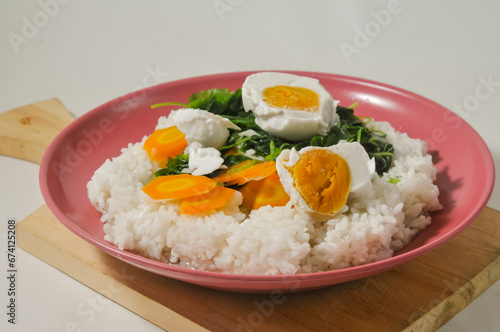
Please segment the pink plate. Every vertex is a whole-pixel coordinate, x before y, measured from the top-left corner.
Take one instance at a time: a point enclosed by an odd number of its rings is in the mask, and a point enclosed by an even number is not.
[[[357,101],[356,115],[373,117],[377,121],[388,121],[398,130],[407,132],[409,136],[426,140],[438,170],[437,184],[440,189],[440,200],[445,209],[432,215],[433,222],[407,246],[388,259],[360,266],[337,270],[299,275],[279,276],[236,275],[192,270],[147,259],[132,252],[122,251],[105,240],[99,213],[91,206],[87,197],[86,185],[94,172],[105,160],[120,154],[120,149],[130,142],[137,142],[154,129],[158,116],[167,114],[168,110],[151,110],[150,105],[167,101],[186,102],[191,93],[212,88],[228,88],[233,91],[240,87],[250,72],[238,72],[198,77],[166,83],[132,93],[111,101],[81,116],[61,132],[46,151],[40,167],[40,183],[43,196],[50,209],[63,224],[78,236],[111,255],[140,268],[168,277],[211,288],[242,292],[269,292],[273,290],[296,291],[323,287],[369,276],[390,269],[438,247],[466,228],[478,215],[487,203],[493,187],[494,169],[492,157],[484,141],[465,121],[440,105],[413,93],[394,87],[367,80],[330,74],[309,72],[291,72],[299,75],[316,77],[345,107]]]

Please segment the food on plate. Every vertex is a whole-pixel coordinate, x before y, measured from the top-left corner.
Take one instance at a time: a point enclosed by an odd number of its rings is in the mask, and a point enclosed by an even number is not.
[[[290,198],[282,186],[278,173],[272,173],[272,174],[259,180],[249,181],[249,183],[242,187],[240,191],[243,196],[242,206],[248,211],[259,209],[260,207],[268,205],[272,207],[286,205],[290,200]]]
[[[326,135],[330,129],[338,120],[336,109],[338,102],[334,100],[330,94],[320,83],[317,79],[285,73],[265,72],[249,75],[242,86],[242,100],[245,111],[254,112],[256,124],[265,131],[282,138],[293,141],[299,141],[310,138],[319,134]]]
[[[240,89],[233,92],[218,88],[193,93],[186,104],[167,102],[151,106],[160,113],[154,132],[145,132],[142,141],[129,143],[118,156],[107,160],[93,175],[87,186],[90,201],[101,214],[106,240],[123,250],[132,250],[148,258],[193,269],[226,273],[262,275],[278,275],[308,273],[350,267],[377,261],[390,257],[409,242],[420,231],[431,223],[431,212],[441,208],[438,198],[439,191],[434,182],[437,174],[425,142],[397,131],[388,123],[354,115],[357,104],[347,107],[339,105],[316,79],[284,73],[266,72],[249,75]],[[178,110],[162,113],[164,105],[181,105]]]
[[[348,196],[355,197],[370,193],[372,188],[371,178],[375,172],[375,164],[374,159],[370,159],[363,147],[357,142],[342,142],[328,147],[306,147],[297,152],[295,149],[283,151],[277,159],[277,171],[285,190],[295,204],[311,212],[329,215],[337,214],[345,206]]]
[[[168,118],[161,118],[165,121],[161,121],[156,128],[157,130],[165,128],[175,127],[185,135],[185,139],[188,144],[196,142],[200,143],[204,147],[209,147],[218,148],[224,145],[229,135],[228,128],[235,129],[239,129],[239,127],[226,118],[217,115],[204,110],[196,109],[187,108],[171,112]]]
[[[147,152],[151,160],[157,161],[168,160],[168,158],[177,156],[177,155],[181,154],[188,145],[188,143],[185,138],[185,134],[180,131],[176,126],[171,126],[166,128],[156,130],[148,137],[144,143],[144,148]]]

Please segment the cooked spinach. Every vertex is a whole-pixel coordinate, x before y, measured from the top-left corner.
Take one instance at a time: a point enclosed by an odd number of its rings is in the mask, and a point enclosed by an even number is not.
[[[188,168],[189,155],[187,154],[182,154],[173,158],[173,157],[169,158],[164,168],[161,169],[155,172],[155,177],[161,176],[181,174],[183,169]]]
[[[324,143],[318,146],[329,146],[337,143],[341,140],[345,140],[349,142],[359,142],[364,148],[371,158],[375,158],[376,170],[380,176],[391,167],[394,154],[394,147],[386,141],[385,134],[379,131],[370,130],[360,118],[355,116],[352,108],[338,106],[337,110],[340,120],[334,125],[326,136],[315,137],[311,140],[317,140]]]
[[[370,157],[375,159],[377,173],[381,175],[391,167],[395,148],[385,140],[385,134],[378,131],[370,130],[360,117],[355,116],[353,108],[338,106],[337,111],[340,120],[332,127],[327,135],[318,135],[300,142],[293,142],[271,135],[260,128],[255,122],[255,117],[252,112],[246,112],[242,105],[241,88],[232,93],[227,89],[211,89],[192,94],[189,98],[187,104],[171,103],[153,104],[153,108],[165,105],[183,105],[187,108],[199,108],[227,118],[240,127],[241,130],[229,129],[230,135],[225,145],[219,149],[223,154],[236,146],[240,154],[224,156],[226,166],[230,166],[251,158],[243,154],[253,149],[254,155],[269,160],[275,160],[284,149],[294,148],[298,150],[307,146],[314,146],[325,147],[337,144],[341,141],[358,142],[362,145]],[[183,167],[187,167],[187,158],[185,154],[168,160],[166,168],[158,171],[157,175],[175,174],[181,171]],[[249,130],[254,130],[254,135],[242,137],[240,133]]]
[[[232,154],[228,155],[223,155],[224,163],[222,163],[228,167],[230,167],[243,162],[247,160],[251,160],[251,158],[247,156],[240,154]]]

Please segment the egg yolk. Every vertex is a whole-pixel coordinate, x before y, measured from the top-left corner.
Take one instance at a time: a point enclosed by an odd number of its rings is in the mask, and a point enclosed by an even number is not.
[[[285,108],[291,110],[305,111],[312,112],[317,112],[319,109],[319,97],[317,93],[307,88],[280,85],[266,88],[263,92],[263,100],[272,107],[281,108]]]
[[[323,149],[306,151],[294,165],[288,169],[294,181],[294,187],[299,193],[310,208],[314,211],[325,214],[333,214],[340,210],[346,203],[351,184],[351,176],[349,167],[345,159],[339,155],[331,151]]]

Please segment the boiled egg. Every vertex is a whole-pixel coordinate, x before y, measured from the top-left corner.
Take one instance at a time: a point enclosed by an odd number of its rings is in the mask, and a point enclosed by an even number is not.
[[[188,164],[188,168],[182,171],[194,175],[205,175],[211,173],[216,170],[222,167],[224,160],[221,156],[220,151],[212,147],[208,147],[204,148],[201,144],[197,142],[193,142],[188,148],[189,157]]]
[[[375,160],[370,158],[360,143],[339,142],[338,144],[328,147],[315,147],[311,146],[303,148],[298,152],[294,149],[282,151],[276,161],[277,171],[283,186],[293,204],[311,212],[332,216],[337,214],[345,208],[348,198],[353,198],[368,194],[372,191],[372,177],[375,173]]]
[[[228,128],[239,130],[240,128],[228,119],[204,110],[186,108],[172,111],[167,118],[160,119],[156,128],[159,129],[175,126],[184,134],[189,147],[194,142],[198,142],[204,147],[221,148],[225,143],[229,136]]]
[[[320,83],[317,79],[285,73],[273,72],[263,72],[249,75],[242,86],[242,100],[245,111],[252,111],[256,118],[256,124],[267,132],[278,137],[292,141],[299,141],[311,138],[317,135],[326,135],[330,129],[338,120],[336,109],[338,104]]]

